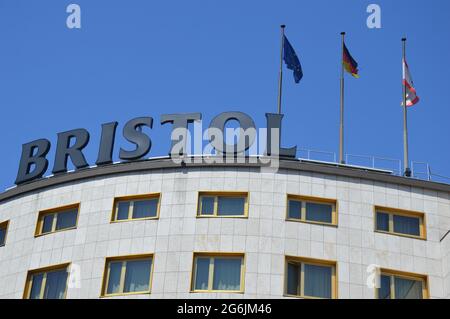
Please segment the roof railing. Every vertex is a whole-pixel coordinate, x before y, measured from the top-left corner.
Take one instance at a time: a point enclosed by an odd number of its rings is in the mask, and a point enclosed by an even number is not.
[[[419,179],[425,179],[429,181],[431,181],[431,173],[429,164],[425,162],[412,161],[411,164],[411,169],[412,177]]]
[[[345,164],[351,166],[368,168],[389,171],[394,175],[403,176],[403,168],[402,161],[398,159],[366,155],[349,154],[345,154]],[[450,177],[432,173],[428,162],[412,161],[411,164],[412,178],[430,181],[433,181],[445,183],[450,183]],[[337,157],[335,152],[324,151],[313,149],[306,149],[302,148],[297,151],[297,157],[300,159],[322,162],[334,163],[338,164]]]
[[[336,163],[337,161],[336,153],[334,152],[324,151],[312,149],[298,149],[297,152],[297,157],[308,160],[317,160],[331,162]],[[302,155],[306,155],[307,156],[302,156]],[[325,154],[325,158],[323,157]]]
[[[345,158],[346,160],[346,164],[368,166],[366,167],[375,168],[388,170],[392,171],[396,175],[402,175],[401,161],[397,159],[388,158],[384,157],[370,156],[364,155],[346,154]],[[360,159],[365,159],[362,164]]]

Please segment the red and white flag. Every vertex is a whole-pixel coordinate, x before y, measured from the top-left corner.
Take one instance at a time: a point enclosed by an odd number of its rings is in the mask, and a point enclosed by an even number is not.
[[[419,101],[419,97],[417,96],[413,81],[410,73],[408,65],[405,59],[403,59],[403,85],[405,85],[406,89],[406,105],[409,107],[414,105],[418,103]],[[403,106],[403,101],[402,104]]]

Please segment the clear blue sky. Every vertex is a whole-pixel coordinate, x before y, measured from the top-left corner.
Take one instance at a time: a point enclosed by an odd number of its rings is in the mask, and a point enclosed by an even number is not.
[[[287,24],[286,33],[301,60],[305,78],[295,86],[291,73],[285,72],[283,112],[285,116],[283,138],[284,145],[338,152],[339,119],[340,31],[347,31],[347,46],[359,64],[361,79],[346,78],[346,153],[370,155],[402,159],[401,62],[401,36],[408,36],[408,61],[421,102],[409,111],[410,145],[410,160],[428,162],[434,172],[449,176],[450,103],[448,98],[450,69],[450,2],[446,0],[376,0],[254,1],[220,0],[164,1],[48,0],[44,1],[0,0],[0,171],[0,190],[13,185],[18,166],[22,144],[42,137],[52,141],[49,172],[52,168],[57,132],[83,127],[91,132],[91,141],[85,152],[91,165],[96,159],[101,124],[116,119],[119,123],[115,160],[120,146],[127,147],[121,136],[123,124],[135,116],[153,116],[156,122],[150,133],[154,144],[149,156],[166,155],[169,149],[170,125],[159,125],[160,114],[202,111],[205,125],[218,113],[228,110],[240,110],[251,115],[259,128],[265,124],[264,112],[276,112],[279,54],[279,24]],[[71,3],[80,4],[82,12],[82,29],[72,31],[66,27],[66,6]],[[382,11],[382,29],[368,29],[366,25],[366,6],[371,3],[380,4]]]

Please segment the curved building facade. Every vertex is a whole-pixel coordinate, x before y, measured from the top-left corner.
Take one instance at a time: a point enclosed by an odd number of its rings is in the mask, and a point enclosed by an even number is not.
[[[450,298],[450,236],[445,236],[450,229],[450,185],[404,178],[368,169],[283,159],[277,172],[264,172],[258,164],[201,164],[175,165],[168,157],[87,169],[43,179],[11,189],[0,195],[0,227],[2,231],[0,251],[0,298]]]

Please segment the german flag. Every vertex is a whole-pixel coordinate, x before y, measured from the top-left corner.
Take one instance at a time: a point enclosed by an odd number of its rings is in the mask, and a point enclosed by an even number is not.
[[[343,58],[342,62],[344,67],[346,71],[350,73],[353,77],[358,78],[359,78],[358,72],[359,72],[358,68],[358,64],[353,58],[347,48],[344,42],[343,47]]]

